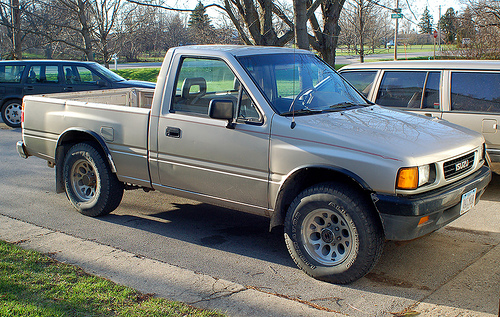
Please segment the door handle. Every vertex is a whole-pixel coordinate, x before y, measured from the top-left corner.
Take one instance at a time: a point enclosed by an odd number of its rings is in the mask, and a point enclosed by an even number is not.
[[[34,90],[34,86],[25,86],[24,89],[27,90]]]
[[[181,134],[181,130],[179,128],[171,127],[167,127],[166,130],[166,136],[176,138],[180,138]]]

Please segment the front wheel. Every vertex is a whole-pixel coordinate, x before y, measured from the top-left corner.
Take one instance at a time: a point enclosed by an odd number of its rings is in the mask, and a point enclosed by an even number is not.
[[[121,201],[124,189],[123,185],[111,171],[100,152],[93,145],[86,143],[80,143],[71,147],[65,158],[63,168],[63,173],[66,195],[74,207],[82,214],[93,217],[105,215],[117,208]]]
[[[2,107],[1,112],[2,119],[4,123],[11,127],[16,128],[21,127],[21,123],[22,105],[21,101],[17,99],[6,102]]]
[[[320,280],[341,284],[351,283],[367,274],[375,265],[381,255],[384,243],[384,237],[380,222],[371,206],[359,192],[343,184],[335,183],[326,183],[311,187],[302,192],[290,205],[285,222],[285,239],[288,250],[296,264],[309,275]]]

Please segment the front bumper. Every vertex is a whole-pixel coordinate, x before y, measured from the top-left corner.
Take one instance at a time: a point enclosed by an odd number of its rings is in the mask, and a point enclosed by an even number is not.
[[[489,167],[483,166],[477,171],[467,177],[445,187],[429,192],[411,196],[403,196],[372,194],[372,198],[376,207],[380,214],[384,229],[386,239],[391,240],[409,240],[417,238],[434,231],[446,225],[460,216],[461,203],[462,195],[476,188],[477,190],[475,203],[476,205],[491,179],[491,172]],[[420,223],[423,217],[429,217],[427,221]]]

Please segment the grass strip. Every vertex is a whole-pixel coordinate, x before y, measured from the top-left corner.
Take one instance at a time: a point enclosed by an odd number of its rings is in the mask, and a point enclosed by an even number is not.
[[[119,75],[127,79],[134,80],[139,80],[152,82],[156,82],[160,69],[161,68],[133,68],[113,70],[115,72]]]
[[[106,279],[97,277],[84,272],[81,268],[61,263],[35,251],[25,250],[15,245],[0,240],[0,316],[137,316],[194,316],[199,317],[224,315],[213,311],[196,309],[188,305],[156,297],[152,294],[144,294],[126,286],[118,285]]]

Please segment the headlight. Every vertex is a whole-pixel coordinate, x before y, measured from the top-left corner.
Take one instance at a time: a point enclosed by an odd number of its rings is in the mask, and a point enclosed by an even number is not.
[[[424,165],[417,167],[401,168],[398,172],[396,184],[396,189],[415,189],[430,182],[431,178],[431,165]]]
[[[479,151],[479,159],[480,161],[484,160],[485,156],[486,148],[486,146],[484,142],[483,145]]]

